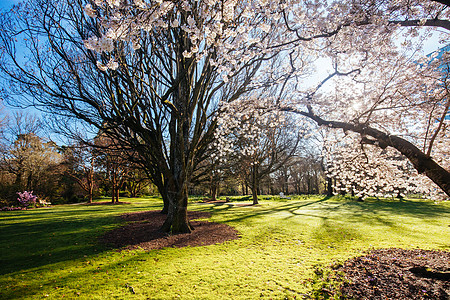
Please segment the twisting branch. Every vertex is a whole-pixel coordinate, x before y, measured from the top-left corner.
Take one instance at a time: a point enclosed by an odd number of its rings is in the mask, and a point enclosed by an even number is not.
[[[280,111],[290,112],[304,116],[314,121],[320,126],[326,126],[332,128],[336,128],[361,134],[363,137],[368,136],[372,137],[374,140],[378,142],[378,145],[389,146],[394,148],[404,155],[412,164],[417,171],[424,174],[440,187],[449,197],[450,195],[450,172],[443,168],[430,157],[410,142],[398,136],[387,134],[377,129],[370,127],[365,124],[334,121],[326,120],[316,115],[310,109],[308,112],[291,107],[279,107]]]
[[[302,35],[300,31],[291,26],[289,19],[288,13],[284,9],[282,13],[284,24],[289,32],[293,32],[296,36],[291,40],[278,44],[268,47],[271,49],[277,48],[284,47],[291,44],[296,44],[300,42],[311,41],[324,38],[329,38],[339,34],[340,31],[347,27],[354,26],[358,27],[373,24],[368,15],[364,20],[357,21],[353,20],[336,25],[334,29],[320,33],[307,36]],[[437,17],[433,19],[421,20],[390,20],[386,23],[391,24],[396,24],[405,27],[414,27],[419,26],[432,27],[436,27],[448,30],[450,31],[450,20],[446,20],[440,19]],[[448,6],[443,9],[450,7],[450,1],[446,0],[431,0],[434,2],[442,4]]]

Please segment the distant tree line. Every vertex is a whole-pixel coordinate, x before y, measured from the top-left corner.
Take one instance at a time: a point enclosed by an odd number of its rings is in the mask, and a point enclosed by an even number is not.
[[[119,197],[134,197],[158,193],[156,187],[148,177],[139,162],[139,157],[110,138],[100,133],[88,143],[79,141],[66,145],[58,145],[41,134],[43,124],[38,118],[24,113],[17,113],[2,123],[0,174],[0,207],[17,205],[17,192],[32,191],[38,198],[54,204],[83,202],[91,202],[100,196],[109,197],[111,202],[119,202]],[[252,195],[254,190],[257,195],[268,194],[316,194],[326,192],[326,182],[322,158],[314,151],[307,153],[304,146],[299,146],[301,139],[297,136],[297,140],[285,139],[276,145],[266,140],[266,148],[261,148],[256,156],[229,156],[227,164],[207,159],[199,163],[189,187],[190,194],[203,196],[207,199],[215,200],[219,195]],[[271,133],[273,138],[277,134],[283,134],[283,130]],[[271,155],[273,150],[277,150],[277,156]]]
[[[17,205],[17,192],[32,191],[38,198],[54,204],[86,201],[91,202],[95,198],[101,196],[110,196],[112,202],[119,202],[119,196],[136,197],[145,194],[155,194],[155,188],[143,172],[132,161],[123,159],[120,152],[115,151],[110,141],[100,136],[95,138],[92,145],[75,142],[69,145],[61,146],[39,134],[43,125],[39,119],[23,113],[16,113],[12,118],[4,119],[2,124],[0,174],[0,207]]]

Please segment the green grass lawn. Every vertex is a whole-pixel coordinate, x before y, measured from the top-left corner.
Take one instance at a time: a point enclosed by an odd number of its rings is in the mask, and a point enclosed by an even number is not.
[[[399,247],[450,250],[450,203],[415,200],[400,201],[396,200],[358,202],[347,199],[317,197],[298,197],[291,200],[279,200],[269,197],[263,198],[260,205],[243,207],[234,206],[190,203],[190,210],[208,211],[212,213],[211,221],[226,223],[236,228],[241,234],[241,239],[204,247],[168,248],[147,252],[140,250],[121,252],[98,244],[98,237],[106,231],[120,225],[116,216],[126,212],[161,209],[161,200],[156,198],[123,199],[131,204],[99,206],[66,205],[23,211],[0,212],[0,299],[177,299],[294,299],[311,292],[315,267],[326,267],[335,262],[340,262],[374,248]]]

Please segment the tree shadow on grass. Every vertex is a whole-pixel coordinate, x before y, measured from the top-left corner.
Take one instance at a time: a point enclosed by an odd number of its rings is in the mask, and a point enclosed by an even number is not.
[[[126,205],[126,210],[117,205],[101,206],[60,206],[23,211],[0,212],[0,275],[8,274],[46,265],[75,259],[107,250],[112,248],[98,243],[98,237],[105,232],[119,226],[118,216],[125,212],[154,209],[160,206],[160,203],[138,203],[131,206]]]
[[[0,226],[2,233],[0,237],[0,247],[2,254],[0,257],[0,275],[3,275],[28,269],[79,258],[85,255],[91,255],[107,249],[106,247],[97,243],[97,236],[107,229],[112,224],[116,223],[112,217],[104,216],[106,217],[91,217],[89,220],[85,219],[48,219],[35,222],[20,223]]]
[[[67,272],[63,275],[59,273],[53,274],[52,269],[46,269],[42,272],[46,273],[41,280],[28,281],[26,285],[13,283],[6,277],[0,277],[0,284],[3,288],[0,292],[0,299],[39,299],[43,297],[42,290],[42,286],[50,286],[56,289],[61,288],[68,288],[64,293],[69,299],[78,298],[80,295],[73,284],[84,278],[92,278],[93,275],[108,277],[108,270],[121,270],[125,265],[134,264],[138,261],[143,261],[151,258],[146,253],[136,254],[126,257],[122,257],[114,261],[108,261],[102,260],[101,263],[96,263],[94,258],[98,253],[90,253],[83,256],[80,263],[86,267],[80,269],[75,267],[73,271]],[[128,294],[130,297],[134,294],[126,282],[122,282],[119,286],[116,285],[119,294]],[[83,294],[84,298],[89,295]],[[7,286],[14,285],[13,288]],[[155,257],[155,264],[157,260]]]
[[[30,213],[16,212],[2,213],[0,221],[0,275],[12,273],[59,262],[81,258],[85,255],[91,255],[114,248],[99,244],[98,239],[103,233],[120,225],[117,218],[121,211],[108,210],[103,207],[84,207],[82,211],[75,211],[71,208],[64,208],[56,210],[44,209]],[[336,200],[332,198],[325,197],[317,200],[305,200],[284,202],[274,207],[237,207],[233,206],[205,207],[201,209],[214,213],[217,209],[223,215],[226,223],[240,222],[279,213],[286,219],[297,217],[314,217],[322,219],[325,225],[324,232],[330,232],[334,225],[333,220],[341,218],[344,213],[346,218],[356,224],[381,225],[396,228],[397,222],[391,216],[400,215],[424,219],[441,218],[450,217],[450,207],[427,201],[375,201],[359,202],[348,200]],[[342,235],[349,236],[350,229],[344,228]],[[147,205],[141,210],[149,210]],[[132,209],[139,210],[139,206]]]
[[[2,254],[0,258],[0,276],[60,262],[74,260],[109,250],[124,247],[135,248],[139,246],[143,248],[154,249],[173,246],[178,247],[208,245],[240,237],[238,232],[228,225],[203,221],[197,221],[192,224],[198,228],[193,233],[168,237],[159,231],[165,216],[156,211],[145,211],[126,213],[126,218],[119,218],[126,212],[117,212],[109,216],[107,211],[88,208],[84,208],[79,214],[68,215],[73,211],[47,211],[47,213],[35,212],[27,215],[9,216],[9,223],[0,223],[0,249]],[[190,219],[207,218],[211,213],[196,213],[189,212]],[[105,242],[105,233],[112,233],[113,237],[109,237],[109,243]],[[95,215],[98,211],[107,215]],[[133,222],[125,226],[126,222]]]
[[[272,207],[266,208],[262,207],[251,210],[226,209],[230,222],[240,222],[246,220],[255,220],[268,216],[272,216],[288,222],[292,219],[293,224],[306,218],[316,218],[321,221],[319,227],[314,226],[311,237],[320,244],[342,244],[351,240],[361,238],[361,228],[374,226],[394,232],[400,236],[413,236],[417,234],[416,238],[420,239],[421,232],[411,231],[410,224],[414,223],[416,218],[419,223],[426,220],[428,225],[434,223],[445,226],[445,230],[450,224],[443,224],[443,220],[450,219],[450,206],[436,204],[432,201],[398,200],[373,200],[361,202],[348,199],[324,198],[317,200],[293,201]],[[400,221],[397,217],[402,217]]]
[[[305,215],[314,216],[321,218],[329,218],[337,214],[341,215],[343,213],[347,214],[351,217],[359,218],[363,221],[372,222],[367,216],[373,217],[375,215],[383,216],[388,215],[401,215],[425,219],[439,217],[450,216],[450,207],[439,205],[431,201],[397,200],[375,200],[363,202],[345,199],[341,200],[330,197],[324,197],[318,200],[309,200],[291,201],[275,207],[263,208],[265,207],[257,208],[251,211],[239,210],[241,211],[233,211],[234,216],[228,221],[240,221],[266,215],[275,214],[281,212],[287,212],[290,214],[286,218]],[[396,222],[378,218],[378,220],[386,225],[392,225]],[[304,208],[308,208],[308,215],[303,212]],[[227,207],[228,210],[233,207]],[[317,210],[317,214],[313,213]]]

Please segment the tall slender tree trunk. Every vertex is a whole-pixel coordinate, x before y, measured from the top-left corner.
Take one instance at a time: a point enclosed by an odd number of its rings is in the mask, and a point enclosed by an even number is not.
[[[92,169],[89,173],[88,178],[88,197],[88,202],[91,203],[94,201],[94,173]]]
[[[94,180],[94,171],[92,161],[93,161],[92,159],[90,168],[88,171],[87,178],[88,196],[88,203],[92,203],[93,201]]]
[[[216,201],[217,200],[218,190],[218,182],[214,180],[214,179],[212,176],[210,183],[210,196],[212,201]]]
[[[111,200],[113,204],[115,203],[116,191],[116,174],[113,170],[112,172],[111,185],[112,185],[111,198]]]
[[[259,204],[258,203],[258,193],[259,187],[258,180],[257,167],[258,166],[254,165],[252,167],[252,175],[251,173],[252,178],[252,182],[251,186],[253,205]]]
[[[332,178],[331,177],[327,177],[327,196],[331,197],[332,196],[333,196]]]

